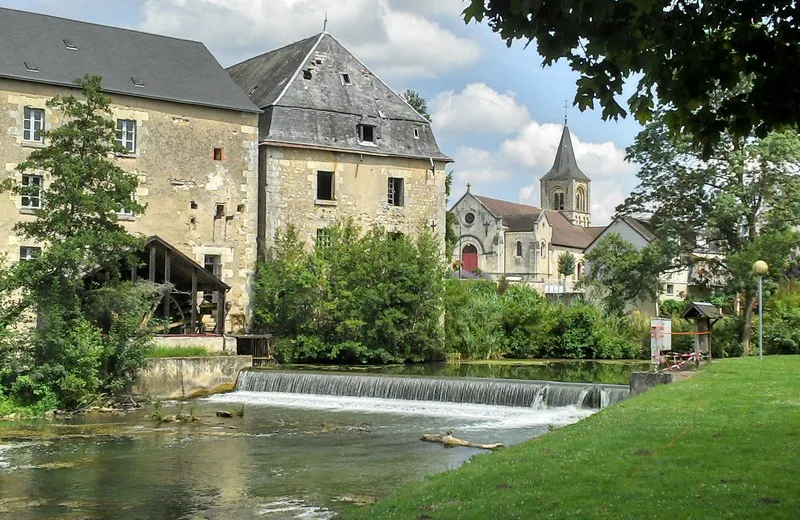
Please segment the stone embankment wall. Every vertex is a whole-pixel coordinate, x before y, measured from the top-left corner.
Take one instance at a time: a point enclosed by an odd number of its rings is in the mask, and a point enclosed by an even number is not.
[[[210,357],[178,358],[160,358],[150,360],[147,367],[142,371],[133,389],[134,394],[138,394],[167,399],[196,397],[234,388],[239,372],[244,368],[252,366],[252,356],[210,356]]]

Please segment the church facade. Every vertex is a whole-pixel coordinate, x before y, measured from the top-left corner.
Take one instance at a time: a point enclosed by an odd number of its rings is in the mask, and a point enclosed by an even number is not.
[[[462,275],[477,272],[494,279],[505,277],[509,280],[529,284],[545,293],[575,292],[575,284],[585,271],[583,259],[584,251],[605,228],[591,226],[591,181],[578,167],[568,128],[565,124],[552,168],[540,179],[541,207],[499,200],[472,193],[470,188],[450,209],[456,216],[456,232],[459,238],[452,256]],[[558,260],[564,253],[571,253],[575,259],[575,270],[565,277],[558,273]]]

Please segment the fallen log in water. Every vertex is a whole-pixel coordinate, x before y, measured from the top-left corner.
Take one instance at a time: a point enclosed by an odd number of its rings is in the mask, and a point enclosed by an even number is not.
[[[422,441],[442,443],[445,447],[453,447],[458,446],[471,447],[483,449],[492,450],[504,447],[502,443],[489,444],[475,443],[454,437],[450,431],[443,435],[433,434],[424,434],[421,438]]]

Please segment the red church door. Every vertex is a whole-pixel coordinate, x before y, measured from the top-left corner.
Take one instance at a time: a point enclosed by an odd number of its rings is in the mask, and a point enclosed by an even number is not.
[[[478,267],[478,253],[476,248],[474,245],[468,244],[463,248],[461,256],[461,266],[462,272],[470,273]]]

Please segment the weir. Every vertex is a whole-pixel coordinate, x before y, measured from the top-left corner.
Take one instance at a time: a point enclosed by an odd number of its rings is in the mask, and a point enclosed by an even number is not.
[[[537,408],[572,406],[597,410],[617,403],[629,397],[629,386],[585,383],[568,383],[545,381],[477,378],[454,378],[335,374],[250,369],[241,371],[235,389],[243,391],[288,393],[450,402]]]

